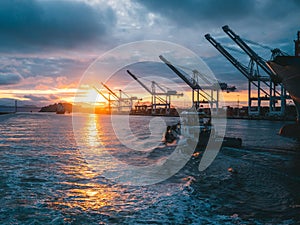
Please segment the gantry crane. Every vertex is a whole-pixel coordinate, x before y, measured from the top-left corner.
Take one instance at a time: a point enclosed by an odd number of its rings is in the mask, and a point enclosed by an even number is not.
[[[110,113],[111,111],[111,104],[113,104],[116,102],[110,98],[110,92],[108,97],[104,95],[101,91],[94,86],[93,87],[97,92],[98,93],[108,102],[108,108]]]
[[[214,82],[216,83],[210,82],[212,81],[207,78],[207,75],[200,73],[198,70],[189,68],[187,67],[177,65],[178,67],[183,69],[186,70],[190,70],[193,74],[193,78],[197,84],[198,83],[199,83],[200,78],[205,84],[206,85],[201,85],[201,88],[206,90],[214,88],[215,90],[215,88],[220,86],[220,87],[222,91],[226,91],[227,93],[232,92],[234,92],[236,89],[236,87],[232,85],[230,87],[227,83],[218,81]]]
[[[164,106],[166,109],[165,113],[166,115],[170,115],[171,101],[171,96],[179,96],[177,97],[183,96],[183,93],[177,93],[177,91],[173,90],[166,90],[162,87],[157,82],[153,81],[151,83],[151,89],[146,86],[143,82],[138,79],[136,75],[132,74],[128,69],[127,72],[127,73],[143,87],[147,92],[151,94],[151,111],[152,115],[153,115],[157,114],[156,109],[157,111],[157,106]],[[163,92],[158,92],[157,89],[157,88],[161,90]],[[161,97],[161,96],[165,96],[165,99]],[[159,102],[161,103],[157,103],[157,99]]]
[[[223,31],[242,49],[250,58],[252,60],[256,62],[258,66],[260,66],[270,77],[273,82],[273,83],[277,84],[281,82],[280,78],[277,75],[277,74],[272,71],[267,65],[266,60],[265,60],[262,58],[247,45],[241,38],[230,29],[228,25],[226,25],[222,27]]]
[[[120,89],[119,90],[119,96],[113,91],[105,84],[102,82],[101,81],[102,86],[106,89],[107,89],[110,94],[115,98],[118,103],[118,111],[121,112],[124,107],[129,109],[132,110],[133,102],[134,100],[138,100],[138,98],[136,97],[132,97],[130,96]],[[126,98],[122,97],[122,94],[126,96]],[[125,103],[125,105],[122,104]]]
[[[226,25],[222,27],[222,28],[225,33],[247,54],[250,58],[250,61],[255,61],[257,65],[258,68],[258,66],[264,70],[269,76],[270,80],[268,82],[264,81],[264,83],[269,89],[269,113],[272,114],[279,114],[282,116],[285,114],[286,100],[288,97],[286,91],[281,83],[281,80],[277,74],[269,68],[266,61],[255,52],[236,34],[230,29],[228,25]],[[272,51],[271,49],[272,54],[272,58],[274,55],[283,54],[281,50],[279,49],[273,49]],[[276,112],[276,103],[279,99],[281,103],[281,109],[280,113]],[[276,91],[276,86],[280,86],[280,92]]]
[[[224,26],[223,30],[235,41],[250,58],[248,66],[245,65],[240,62],[234,57],[219,43],[213,38],[212,38],[210,34],[206,34],[205,37],[217,50],[239,70],[248,80],[248,113],[250,116],[255,115],[257,116],[261,114],[261,101],[269,101],[269,113],[270,115],[274,114],[282,116],[284,114],[286,98],[286,91],[280,83],[280,81],[276,74],[273,73],[266,65],[266,61],[255,53],[240,37],[235,34],[230,30],[228,26]],[[257,89],[257,97],[251,97],[251,88],[253,84]],[[278,113],[275,106],[277,100],[281,100],[281,111]],[[252,102],[257,100],[257,110],[252,111]],[[267,75],[263,75],[260,73],[259,66],[263,69]],[[262,87],[261,82],[267,86],[270,89],[267,91]],[[276,89],[276,85],[281,85],[281,89],[279,93]],[[261,96],[261,91],[264,95],[264,97]]]
[[[200,76],[200,72],[196,70],[192,70],[193,73],[193,77],[188,76],[190,75],[185,75],[170,62],[165,58],[161,55],[158,57],[189,86],[192,90],[192,103],[194,107],[195,107],[197,111],[200,107],[200,103],[209,103],[210,105],[211,110],[215,107],[217,111],[219,108],[219,94],[220,88],[222,91],[224,87],[227,91],[232,91],[236,89],[235,87],[228,87],[228,85],[224,83],[220,83],[222,87],[222,90],[218,82],[216,80],[215,84],[210,81],[206,79],[204,75]],[[200,86],[199,81],[198,83],[198,78],[203,80],[206,85]],[[205,100],[202,101],[200,100],[200,96]],[[210,89],[210,93],[206,91]]]

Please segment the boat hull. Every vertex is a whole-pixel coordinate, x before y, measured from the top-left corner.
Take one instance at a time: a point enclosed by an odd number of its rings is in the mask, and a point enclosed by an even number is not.
[[[297,123],[293,124],[285,125],[280,131],[280,135],[291,137],[300,138],[300,56],[277,56],[273,61],[269,61],[268,64],[273,71],[280,77],[285,88],[289,93],[295,104],[297,112]]]
[[[300,83],[300,57],[292,56],[277,56],[274,61],[271,61],[268,63],[274,71],[282,80],[283,84],[295,102],[300,103],[300,87],[299,89]]]

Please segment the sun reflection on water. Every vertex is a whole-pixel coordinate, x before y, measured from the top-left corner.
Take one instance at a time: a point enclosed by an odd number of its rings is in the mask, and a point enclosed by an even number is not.
[[[123,205],[127,198],[122,192],[120,186],[110,185],[103,176],[102,178],[100,172],[96,173],[86,160],[87,159],[78,157],[70,164],[61,166],[61,171],[66,179],[58,184],[60,190],[55,199],[48,202],[49,206],[59,210],[66,211],[74,209],[80,209],[86,211],[107,211],[107,207],[113,211],[118,211],[117,206]],[[102,155],[102,146],[101,138],[103,135],[103,131],[100,116],[93,114],[77,117],[77,122],[81,124],[78,130],[81,152],[85,149],[85,154],[95,157]]]
[[[100,210],[104,207],[109,207],[116,212],[115,205],[119,205],[116,203],[121,200],[121,196],[116,189],[111,188],[106,185],[94,183],[89,183],[82,185],[83,184],[65,183],[63,184],[68,185],[76,185],[77,187],[72,188],[65,192],[65,196],[54,203],[58,208],[62,208],[62,206],[66,206],[71,209],[72,208],[79,208],[83,210]]]
[[[97,128],[98,118],[97,120],[97,115],[93,114],[89,114],[87,119],[86,126],[86,140],[89,147],[96,147],[100,145],[101,144],[99,136],[100,136],[99,132]]]
[[[119,186],[109,184],[103,181],[104,178],[99,178],[98,174],[90,170],[90,168],[86,165],[82,165],[82,162],[78,162],[78,164],[71,166],[73,167],[66,166],[62,168],[66,178],[68,178],[64,181],[59,183],[60,190],[58,194],[59,197],[51,200],[48,203],[49,207],[57,209],[67,213],[70,210],[78,209],[86,211],[90,211],[107,212],[108,207],[110,212],[120,211],[123,205],[130,203],[129,196],[123,193],[127,191],[125,191]]]

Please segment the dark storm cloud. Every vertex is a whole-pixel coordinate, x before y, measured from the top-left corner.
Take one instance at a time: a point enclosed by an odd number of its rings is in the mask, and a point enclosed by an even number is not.
[[[209,25],[214,24],[236,22],[234,23],[243,22],[249,18],[255,21],[259,21],[262,23],[268,23],[265,19],[281,21],[290,15],[299,12],[300,4],[298,0],[290,1],[280,0],[276,1],[268,0],[257,1],[243,0],[238,1],[234,0],[190,0],[180,1],[182,0],[166,0],[162,1],[156,0],[149,1],[137,0],[132,0],[144,6],[151,11],[169,19],[179,25],[188,26],[192,26],[196,24],[205,24]],[[243,25],[247,28],[247,23]]]
[[[52,57],[48,58],[41,58],[33,57],[31,58],[13,58],[20,64],[14,68],[25,78],[39,76],[41,75],[46,77],[48,76],[54,78],[64,75],[70,75],[75,76],[74,71],[76,71],[76,76],[77,76],[82,74],[87,67],[91,61],[87,60],[82,60],[82,61],[74,59],[57,57],[57,58]]]
[[[0,86],[8,85],[17,84],[22,80],[22,78],[19,74],[7,73],[0,73]]]
[[[235,1],[237,0],[212,0],[208,1],[202,0],[184,0],[186,1],[178,0],[167,0],[161,1],[157,0],[149,1],[137,0],[133,0],[147,7],[150,11],[158,13],[162,16],[168,18],[179,25],[187,26],[191,26],[197,23],[197,24],[209,21],[209,23],[216,21],[221,21],[225,19],[229,19],[233,20],[236,18],[242,18],[247,16],[251,11],[254,7],[253,1],[243,0]]]
[[[83,73],[88,66],[94,59],[89,59],[81,60],[68,58],[58,57],[41,58],[35,57],[27,57],[29,58],[21,57],[1,57],[0,60],[2,64],[2,68],[0,65],[0,74],[14,73],[21,74],[24,79],[31,77],[36,77],[41,76],[55,78],[62,76],[68,75],[72,78],[79,78]]]
[[[21,0],[2,0],[0,3],[0,43],[1,41],[0,49],[10,52],[20,51],[27,52],[47,49],[55,47],[58,48],[70,48],[78,45],[85,44],[96,40],[100,40],[108,33],[110,28],[115,24],[115,15],[112,9],[108,7],[98,8],[93,8],[88,4],[81,2],[62,1],[54,0],[49,1]]]

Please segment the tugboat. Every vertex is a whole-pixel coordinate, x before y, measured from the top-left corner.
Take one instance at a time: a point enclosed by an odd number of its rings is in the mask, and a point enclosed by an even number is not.
[[[205,148],[207,145],[210,138],[215,142],[220,142],[222,147],[231,147],[238,148],[242,147],[242,138],[225,137],[221,137],[216,134],[213,124],[211,122],[211,118],[202,112],[185,111],[181,113],[181,121],[171,126],[167,126],[167,129],[163,137],[163,142],[169,145],[174,145],[181,139],[186,139],[188,143],[192,143],[198,142],[196,144],[197,148]]]

